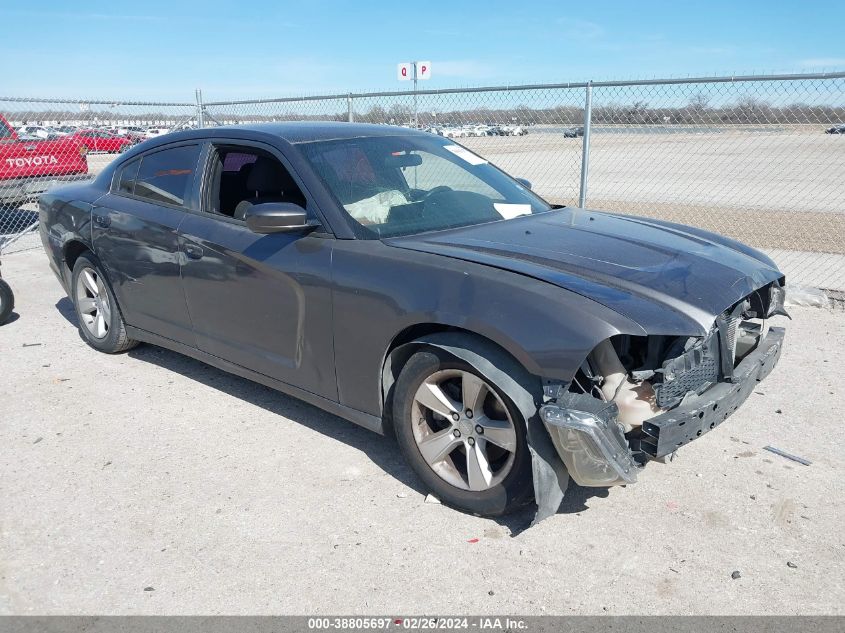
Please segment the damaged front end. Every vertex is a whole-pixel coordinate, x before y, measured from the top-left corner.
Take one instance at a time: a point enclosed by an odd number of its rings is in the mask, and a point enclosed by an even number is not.
[[[580,485],[601,487],[635,482],[638,469],[650,460],[661,460],[718,425],[734,412],[748,397],[756,384],[769,374],[780,358],[785,329],[767,327],[767,318],[777,315],[787,315],[783,308],[783,287],[776,281],[752,293],[717,316],[709,332],[703,337],[617,335],[600,343],[587,357],[569,385],[548,383],[544,389],[545,403],[540,409],[540,415],[560,456],[574,481]]]

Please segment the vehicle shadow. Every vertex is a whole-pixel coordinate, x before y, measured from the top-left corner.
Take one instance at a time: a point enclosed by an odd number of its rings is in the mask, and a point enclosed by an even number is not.
[[[309,404],[265,386],[215,368],[179,353],[151,345],[142,345],[127,352],[130,358],[149,363],[178,374],[290,420],[361,451],[385,472],[424,497],[427,491],[405,461],[394,438],[381,436]],[[558,514],[576,514],[588,509],[587,501],[592,498],[609,496],[606,488],[585,488],[571,482],[559,510]],[[490,519],[509,530],[511,537],[516,537],[530,526],[537,507],[532,503],[510,515]],[[75,311],[70,299],[64,297],[56,303],[57,311],[73,326],[78,327]]]

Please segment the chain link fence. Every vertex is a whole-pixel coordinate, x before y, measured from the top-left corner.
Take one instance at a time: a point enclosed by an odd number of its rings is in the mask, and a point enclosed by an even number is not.
[[[164,103],[97,100],[32,99],[0,96],[0,255],[41,245],[36,231],[38,219],[37,199],[40,194],[58,185],[88,180],[94,177],[122,151],[156,133],[165,133],[173,128],[196,126],[197,103]]]
[[[845,292],[845,72],[791,75],[633,81],[342,94],[314,97],[210,102],[155,104],[123,102],[41,102],[0,99],[0,111],[18,127],[35,121],[56,126],[64,124],[101,129],[109,127],[170,128],[297,120],[353,121],[423,128],[461,143],[513,175],[531,180],[534,190],[551,202],[650,217],[706,228],[769,252],[792,283]],[[31,199],[13,209],[0,206],[0,234],[11,235],[36,219],[21,210],[33,209]],[[95,174],[116,154],[88,147],[88,174]]]

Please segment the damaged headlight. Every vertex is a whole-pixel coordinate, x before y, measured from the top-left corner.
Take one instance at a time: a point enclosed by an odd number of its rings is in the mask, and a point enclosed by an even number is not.
[[[575,410],[555,405],[546,405],[541,408],[541,416],[556,448],[573,480],[580,485],[598,487],[609,486],[636,482],[637,467],[632,457],[626,440],[619,425],[613,419],[608,420],[589,412]]]

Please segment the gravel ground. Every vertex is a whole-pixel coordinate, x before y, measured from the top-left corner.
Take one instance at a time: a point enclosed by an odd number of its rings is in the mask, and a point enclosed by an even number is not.
[[[530,529],[530,511],[500,520],[481,519],[428,503],[392,439],[380,437],[296,400],[167,351],[145,345],[125,355],[107,356],[88,348],[77,333],[71,306],[38,250],[5,257],[2,272],[17,292],[17,319],[0,329],[0,415],[0,614],[288,614],[292,613],[703,614],[845,614],[843,505],[842,361],[845,327],[841,312],[795,307],[781,364],[727,423],[681,450],[671,465],[650,464],[636,485],[609,489],[570,488],[562,513]],[[806,467],[762,450],[767,443],[813,461]]]

